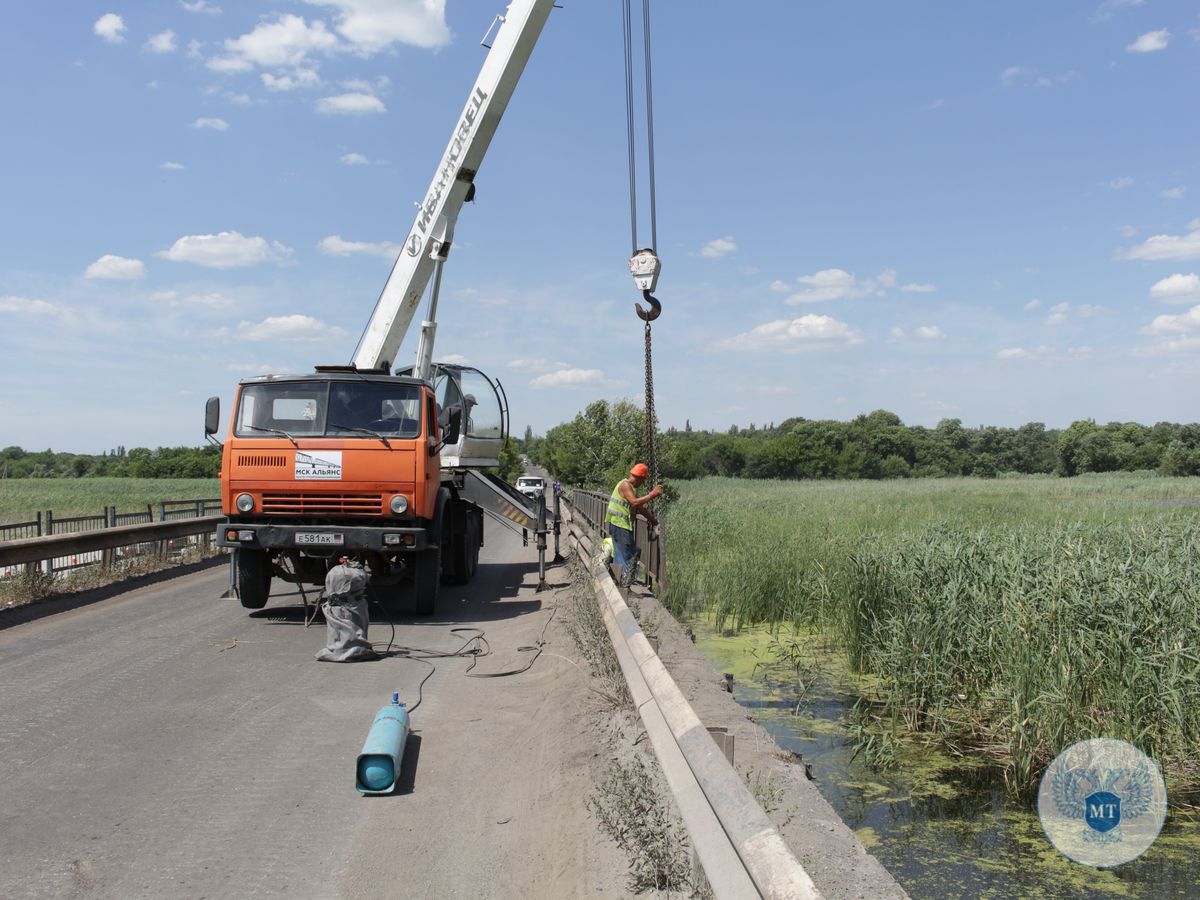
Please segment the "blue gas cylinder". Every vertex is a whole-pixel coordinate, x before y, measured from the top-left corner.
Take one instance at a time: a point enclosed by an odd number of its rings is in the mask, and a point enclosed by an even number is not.
[[[387,793],[393,790],[400,771],[405,746],[410,728],[410,720],[405,704],[400,702],[398,693],[394,693],[391,704],[380,709],[376,715],[357,761],[356,772],[356,789],[363,793]]]

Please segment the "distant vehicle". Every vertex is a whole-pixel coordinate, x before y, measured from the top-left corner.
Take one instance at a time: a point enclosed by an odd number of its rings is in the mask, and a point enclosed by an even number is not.
[[[531,498],[535,498],[543,494],[546,486],[544,478],[533,476],[522,476],[517,479],[516,485],[517,489],[526,496]]]

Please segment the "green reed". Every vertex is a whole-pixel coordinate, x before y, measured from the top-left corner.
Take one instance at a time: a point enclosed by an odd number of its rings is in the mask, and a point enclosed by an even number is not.
[[[842,646],[850,667],[875,675],[878,693],[870,698],[884,719],[997,758],[1015,790],[1027,790],[1048,760],[1071,740],[1100,735],[1126,738],[1157,758],[1177,781],[1193,782],[1188,761],[1200,750],[1200,705],[1191,702],[1200,687],[1200,542],[1199,507],[1176,502],[1200,498],[1200,480],[1113,476],[1104,478],[789,483],[710,480],[685,486],[670,512],[667,538],[672,604],[710,608],[725,626],[764,622],[818,627]]]

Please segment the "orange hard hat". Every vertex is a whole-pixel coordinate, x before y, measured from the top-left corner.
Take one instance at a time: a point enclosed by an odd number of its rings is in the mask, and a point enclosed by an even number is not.
[[[649,477],[650,471],[647,465],[643,463],[638,463],[631,467],[630,472],[631,475],[641,477]]]

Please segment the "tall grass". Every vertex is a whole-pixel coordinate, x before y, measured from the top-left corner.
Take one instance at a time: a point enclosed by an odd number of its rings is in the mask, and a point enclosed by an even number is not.
[[[105,506],[115,505],[120,513],[144,510],[148,504],[157,504],[160,500],[209,499],[219,497],[219,482],[215,479],[166,479],[104,478],[0,479],[0,524],[33,520],[39,511],[53,510],[56,517],[100,514]]]
[[[1188,763],[1200,750],[1200,709],[1192,702],[1200,688],[1200,575],[1196,570],[1200,545],[1199,507],[1171,501],[1200,500],[1200,480],[1110,476],[1068,480],[1031,478],[995,481],[754,483],[714,480],[687,485],[669,517],[668,541],[672,602],[704,605],[729,624],[792,623],[819,627],[841,644],[852,667],[877,676],[881,717],[997,757],[1014,789],[1025,790],[1058,749],[1085,736],[1124,737],[1158,758],[1177,780],[1193,781]]]

